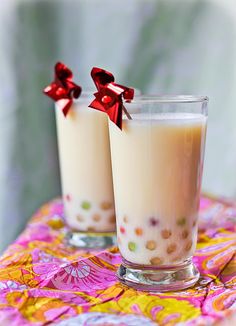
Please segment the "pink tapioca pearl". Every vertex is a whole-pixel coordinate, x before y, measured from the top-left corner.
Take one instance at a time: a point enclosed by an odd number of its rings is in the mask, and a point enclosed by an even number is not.
[[[71,197],[70,194],[66,194],[65,198],[67,202],[68,201],[71,201]]]
[[[125,229],[122,225],[120,228],[120,232],[123,234],[125,234]]]

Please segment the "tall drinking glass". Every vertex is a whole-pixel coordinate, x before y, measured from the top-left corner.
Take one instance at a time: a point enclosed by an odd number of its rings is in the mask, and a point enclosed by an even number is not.
[[[199,96],[158,96],[156,97],[142,97],[124,105],[131,115],[132,120],[128,120],[124,114],[123,119],[123,126],[121,131],[111,120],[109,123],[116,215],[118,244],[123,260],[118,272],[119,279],[127,285],[139,289],[153,291],[167,291],[183,289],[194,285],[199,277],[199,273],[192,260],[197,240],[197,224],[203,165],[207,117],[207,108],[208,98]]]
[[[107,114],[87,107],[93,99],[92,92],[91,95],[84,93],[76,102],[75,100],[66,117],[64,117],[63,112],[56,106],[55,110],[56,114],[57,131],[60,166],[62,189],[65,212],[65,220],[71,230],[68,235],[69,244],[84,248],[103,248],[114,244],[115,238],[115,218],[113,188],[112,179],[108,123]]]

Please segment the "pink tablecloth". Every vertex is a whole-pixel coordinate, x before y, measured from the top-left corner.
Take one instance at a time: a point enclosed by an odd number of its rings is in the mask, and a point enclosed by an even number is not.
[[[211,325],[230,317],[236,309],[236,259],[235,255],[236,243],[236,203],[228,203],[221,200],[208,197],[203,197],[201,201],[200,224],[197,250],[194,260],[201,273],[201,279],[194,288],[179,292],[159,293],[147,293],[130,289],[122,285],[116,280],[115,272],[121,260],[117,247],[94,253],[82,252],[67,246],[64,239],[67,229],[63,221],[63,206],[60,199],[55,200],[45,205],[37,211],[17,240],[11,245],[0,259],[0,325],[56,325],[110,325],[131,326],[148,325]],[[12,222],[9,216],[9,228]]]

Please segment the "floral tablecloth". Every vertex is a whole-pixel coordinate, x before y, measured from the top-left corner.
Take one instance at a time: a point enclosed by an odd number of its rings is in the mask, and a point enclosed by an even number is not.
[[[63,221],[63,206],[60,199],[54,200],[40,208],[29,222],[25,230],[18,238],[6,251],[0,259],[0,325],[38,325],[83,325],[92,326],[98,325],[108,326],[117,325],[121,326],[182,325],[211,325],[229,319],[236,310],[236,204],[205,196],[201,200],[198,243],[197,250],[194,260],[201,273],[201,278],[194,288],[178,292],[160,293],[147,293],[127,288],[118,282],[115,275],[116,270],[121,260],[117,247],[97,252],[83,252],[66,245],[65,236],[67,229]],[[14,223],[9,217],[9,227]]]

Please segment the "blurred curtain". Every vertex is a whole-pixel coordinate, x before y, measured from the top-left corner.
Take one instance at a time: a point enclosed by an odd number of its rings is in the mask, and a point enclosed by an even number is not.
[[[102,0],[49,0],[45,1],[1,0],[0,5],[0,74],[1,78],[0,97],[0,181],[0,251],[13,240],[24,226],[29,217],[39,205],[60,193],[60,189],[53,103],[42,95],[42,88],[52,80],[54,62],[61,60],[71,67],[76,75],[76,80],[85,87],[91,85],[89,73],[92,66],[100,66],[112,71],[119,82],[134,86],[147,93],[189,93],[206,95],[210,96],[210,111],[203,187],[206,191],[231,197],[236,196],[236,153],[235,149],[236,139],[236,91],[236,9],[235,0],[122,0],[118,1]]]

